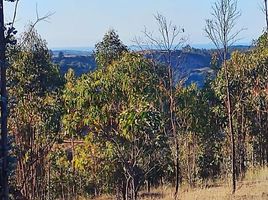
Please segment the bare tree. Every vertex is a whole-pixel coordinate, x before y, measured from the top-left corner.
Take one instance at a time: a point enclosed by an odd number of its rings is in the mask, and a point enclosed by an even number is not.
[[[226,87],[227,103],[226,101],[228,116],[228,125],[229,133],[231,138],[232,158],[232,193],[235,193],[236,187],[236,164],[235,145],[235,141],[233,128],[232,111],[233,110],[231,101],[230,86],[230,81],[228,75],[227,56],[229,52],[229,48],[237,41],[237,37],[242,30],[235,30],[236,23],[241,14],[237,9],[237,0],[218,0],[212,7],[212,13],[213,20],[206,20],[206,24],[205,31],[208,38],[213,42],[217,49],[223,63],[224,73],[225,73]]]
[[[266,32],[268,32],[268,9],[267,0],[264,0],[264,6],[263,11],[265,15],[266,23]]]
[[[156,36],[153,32],[149,32],[146,28],[143,32],[146,41],[140,42],[136,37],[135,42],[142,48],[144,47],[140,44],[143,44],[148,47],[149,47],[149,51],[156,51],[156,53],[160,53],[161,57],[164,58],[164,64],[166,64],[168,68],[168,80],[169,82],[167,87],[169,91],[167,91],[169,98],[169,118],[171,129],[167,131],[171,133],[172,141],[172,145],[174,159],[176,178],[175,188],[174,199],[178,199],[179,183],[179,142],[177,126],[175,112],[176,105],[174,97],[174,92],[175,92],[174,88],[175,84],[174,75],[174,67],[179,67],[180,63],[180,56],[181,55],[176,55],[176,51],[180,49],[183,45],[187,39],[181,34],[184,32],[184,29],[178,27],[171,22],[173,21],[168,21],[165,16],[159,14],[159,13],[155,15],[155,19],[157,23],[158,31]],[[172,62],[174,55],[177,56],[176,63],[177,64],[173,64]],[[179,79],[182,79],[183,75],[180,75]]]

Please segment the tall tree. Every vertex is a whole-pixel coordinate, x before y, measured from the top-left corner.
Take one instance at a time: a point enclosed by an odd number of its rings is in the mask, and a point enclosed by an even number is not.
[[[15,186],[20,193],[28,199],[41,199],[45,198],[46,172],[46,163],[48,153],[58,137],[59,125],[59,120],[61,112],[61,108],[59,100],[59,90],[62,83],[58,67],[52,63],[50,52],[46,46],[46,42],[42,40],[35,30],[30,27],[28,32],[26,31],[22,37],[23,44],[20,43],[10,50],[11,52],[9,58],[10,66],[7,71],[8,77],[8,88],[10,99],[9,106],[10,110],[10,114],[8,126],[10,133],[15,139],[15,147],[13,152],[17,159],[17,164],[15,174]]]
[[[1,178],[0,183],[1,194],[0,192],[1,199],[6,200],[8,199],[9,190],[8,185],[8,131],[7,127],[8,111],[8,98],[6,84],[6,72],[7,68],[6,53],[6,49],[8,44],[15,44],[14,35],[16,32],[15,28],[13,27],[16,16],[18,0],[7,0],[5,1],[16,2],[13,20],[6,28],[4,18],[4,1],[2,0],[0,2],[0,54],[1,76],[1,156]]]
[[[8,46],[16,45],[16,41],[15,36],[17,32],[14,26],[16,18],[19,0],[0,0],[0,58],[1,64],[0,62],[1,68],[1,162],[1,182],[0,186],[2,199],[7,200],[9,195],[8,178],[8,172],[9,168],[8,161],[9,152],[8,147],[8,106],[7,83],[7,65],[8,67],[6,56],[6,51]],[[4,22],[4,1],[15,2],[13,17],[11,22],[7,23]],[[52,14],[48,14],[41,18],[37,16],[36,20],[31,27],[31,32],[34,28],[36,24],[43,20],[47,19]]]
[[[266,32],[268,32],[268,9],[267,0],[264,0],[264,11],[266,23]]]
[[[178,198],[179,184],[180,179],[179,178],[179,141],[178,130],[175,113],[176,104],[174,94],[175,96],[175,84],[176,86],[174,75],[174,68],[179,66],[179,60],[178,62],[179,55],[176,55],[178,49],[181,48],[185,41],[185,38],[181,35],[184,31],[184,29],[181,29],[177,26],[172,23],[172,21],[168,21],[166,17],[158,13],[155,17],[156,22],[158,27],[158,36],[155,36],[152,32],[144,31],[144,34],[147,41],[145,43],[154,49],[159,50],[158,53],[164,58],[162,64],[166,65],[168,72],[168,81],[164,84],[167,84],[166,91],[166,95],[167,93],[169,99],[168,103],[169,105],[168,114],[168,118],[169,126],[167,126],[167,133],[171,138],[171,147],[173,151],[175,170],[175,178],[176,176],[175,185],[175,189],[174,198],[176,199]],[[182,74],[179,74],[179,84],[183,76]],[[157,58],[156,60],[158,63],[159,61]],[[175,67],[174,64],[174,59],[175,61]]]
[[[94,53],[98,68],[104,68],[106,67],[114,61],[118,59],[119,59],[122,54],[123,53],[128,51],[127,47],[123,44],[115,30],[111,29],[105,34],[101,42],[97,43],[95,46],[95,51]]]
[[[267,52],[267,37],[264,33],[258,40],[256,46],[249,51],[245,52],[234,52],[231,57],[227,62],[230,82],[230,90],[232,97],[233,113],[234,131],[236,135],[236,139],[237,143],[236,152],[237,157],[236,162],[237,171],[243,176],[246,169],[255,165],[265,165],[267,158],[267,154],[265,149],[267,149],[267,106]],[[225,88],[226,82],[224,70],[222,67],[219,72],[213,84],[214,91],[222,102],[226,98],[226,90]]]
[[[7,100],[6,81],[6,56],[5,58],[6,48],[5,36],[4,29],[5,31],[4,19],[3,0],[1,0],[0,3],[0,49],[1,71],[1,199],[6,200],[8,199],[8,160],[7,129]]]
[[[117,170],[123,175],[124,191],[126,200],[132,200],[137,199],[138,192],[144,182],[146,177],[150,177],[152,171],[156,168],[159,163],[156,154],[164,141],[163,136],[161,114],[159,107],[159,95],[161,94],[159,82],[162,78],[159,72],[163,71],[162,66],[157,68],[149,61],[139,55],[126,53],[118,60],[104,69],[100,69],[90,74],[84,76],[76,82],[73,89],[66,88],[64,98],[69,110],[74,110],[65,116],[64,126],[67,127],[71,125],[79,132],[83,131],[90,135],[96,141],[100,141],[104,146],[108,144],[114,153],[114,160],[118,163]],[[71,107],[75,104],[75,108]]]
[[[205,31],[207,36],[214,44],[218,50],[220,58],[223,62],[223,66],[225,75],[226,85],[226,91],[227,97],[226,104],[228,116],[229,129],[229,133],[231,138],[232,158],[232,193],[234,193],[236,189],[236,167],[235,142],[235,138],[233,128],[233,123],[232,114],[233,110],[231,100],[230,87],[227,62],[229,50],[230,46],[231,46],[237,41],[237,37],[241,30],[238,31],[234,30],[236,23],[237,19],[239,18],[241,14],[237,9],[237,0],[219,0],[212,6],[212,16],[215,17],[211,20],[206,20],[206,24]]]

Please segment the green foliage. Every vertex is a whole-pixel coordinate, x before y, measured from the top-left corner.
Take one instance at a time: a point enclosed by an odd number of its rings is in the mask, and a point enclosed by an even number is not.
[[[219,125],[216,119],[221,117],[215,115],[214,108],[218,105],[218,101],[209,83],[202,90],[198,89],[195,84],[185,87],[178,86],[175,93],[176,107],[176,120],[178,127],[178,136],[180,143],[180,157],[181,177],[192,186],[201,180],[208,178],[215,179],[220,173],[220,169],[219,167],[221,160],[219,160],[222,135],[219,131]]]
[[[234,52],[231,58],[228,62],[228,74],[230,81],[230,89],[232,106],[234,109],[232,114],[234,123],[235,139],[238,145],[236,151],[237,157],[237,168],[239,173],[244,173],[245,170],[256,162],[260,164],[264,161],[263,152],[262,148],[267,148],[267,123],[265,122],[267,118],[267,114],[265,110],[267,110],[267,80],[268,72],[267,63],[268,57],[267,38],[265,33],[258,40],[254,49],[248,52],[243,53],[239,52]],[[213,85],[216,94],[222,103],[221,109],[224,106],[226,98],[225,90],[226,84],[223,70],[221,70],[218,75]],[[226,114],[224,110],[220,109],[217,111],[221,112],[225,119],[221,125],[224,130],[226,127]],[[223,153],[227,157],[230,153],[230,149],[225,149]],[[227,144],[231,141],[227,134],[226,141]],[[255,155],[256,160],[254,162],[252,155]],[[246,157],[248,162],[244,161]],[[230,162],[227,159],[226,162]]]
[[[67,111],[63,121],[66,130],[70,130],[78,138],[90,138],[90,142],[85,140],[86,150],[81,146],[78,151],[79,158],[76,162],[83,171],[85,167],[91,172],[88,177],[94,176],[95,189],[99,191],[108,191],[112,188],[116,188],[120,185],[125,187],[128,182],[127,192],[136,191],[144,184],[144,180],[148,180],[155,184],[162,177],[168,181],[174,181],[174,175],[172,155],[175,151],[170,144],[174,141],[167,137],[166,131],[170,130],[168,114],[169,92],[166,68],[153,63],[136,54],[123,53],[119,59],[115,60],[104,69],[99,69],[94,72],[75,79],[73,72],[69,72],[66,76],[67,81],[64,92],[64,100]],[[225,109],[226,93],[223,69],[220,68],[215,81],[208,81],[202,90],[195,85],[186,86],[176,85],[174,98],[175,104],[175,121],[178,127],[177,132],[179,143],[180,174],[182,179],[193,186],[200,181],[217,178],[223,174],[229,173],[230,151],[227,145],[230,141],[230,137],[226,133],[227,115]],[[245,160],[243,160],[252,149],[257,154],[257,144],[267,145],[258,138],[264,138],[267,125],[264,120],[267,116],[262,112],[260,120],[260,109],[265,110],[267,105],[266,72],[267,49],[262,44],[264,39],[260,39],[257,48],[249,52],[234,52],[231,59],[227,63],[233,105],[235,109],[233,115],[237,146],[237,152],[239,159],[237,166],[239,173],[243,171]],[[105,177],[118,177],[105,181]],[[99,167],[92,167],[97,163]]]
[[[161,115],[158,105],[161,91],[160,88],[160,78],[158,72],[162,72],[162,68],[158,66],[154,68],[150,62],[139,55],[126,53],[117,61],[107,67],[104,71],[100,69],[90,74],[85,75],[78,79],[73,83],[68,79],[64,93],[64,99],[67,110],[72,110],[65,115],[63,123],[68,130],[71,125],[76,133],[81,135],[84,130],[86,134],[92,134],[91,137],[95,144],[102,143],[102,149],[112,153],[106,156],[106,160],[114,159],[116,163],[121,164],[116,168],[125,169],[120,173],[131,173],[131,177],[137,181],[143,182],[147,167],[149,164],[147,159],[153,155],[160,146],[161,143],[160,138],[162,124]],[[67,77],[71,77],[71,73],[68,73]],[[143,151],[143,154],[138,153]]]
[[[97,64],[98,68],[105,68],[115,60],[120,59],[121,54],[128,51],[127,47],[123,44],[119,38],[118,34],[112,29],[113,30],[109,30],[104,36],[102,41],[96,44],[95,49],[95,57]]]
[[[58,66],[51,62],[51,56],[46,44],[35,31],[26,32],[17,46],[9,49],[8,87],[10,99],[9,104],[10,113],[9,130],[14,139],[13,156],[17,157],[17,166],[11,181],[14,187],[28,199],[77,199],[81,197],[92,197],[105,193],[116,194],[120,200],[124,196],[135,199],[147,180],[148,185],[159,186],[162,182],[175,183],[174,156],[178,152],[181,181],[186,182],[191,186],[224,176],[230,171],[230,137],[227,133],[226,92],[226,79],[224,69],[218,68],[219,62],[215,56],[212,64],[218,71],[215,80],[208,80],[202,89],[193,84],[186,86],[170,84],[167,67],[159,65],[139,54],[127,52],[127,48],[121,42],[117,34],[112,30],[105,35],[103,41],[96,45],[97,70],[77,77],[71,68],[65,75],[65,80],[60,75]],[[256,42],[255,47],[245,52],[233,52],[227,63],[229,83],[233,110],[232,114],[236,144],[237,166],[237,174],[243,174],[250,166],[267,164],[268,96],[267,88],[268,76],[268,58],[267,35],[263,34]],[[171,108],[176,126],[176,133],[171,132],[170,113]],[[176,149],[175,138],[178,142],[178,150]],[[172,100],[174,108],[169,107]]]
[[[41,185],[46,185],[46,158],[53,145],[59,136],[60,124],[60,118],[62,113],[62,109],[59,97],[59,89],[63,82],[58,69],[51,61],[50,55],[45,43],[34,30],[23,34],[27,39],[10,50],[10,66],[7,71],[8,77],[9,106],[10,110],[9,123],[9,127],[10,133],[15,139],[16,144],[13,153],[17,158],[17,168],[15,172],[15,176],[13,181],[16,186],[20,188],[21,193],[28,198],[38,198],[40,194],[39,192],[45,188],[40,188]],[[38,181],[33,178],[38,176]]]

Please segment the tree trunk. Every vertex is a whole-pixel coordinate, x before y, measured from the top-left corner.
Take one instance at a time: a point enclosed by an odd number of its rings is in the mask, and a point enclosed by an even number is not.
[[[149,179],[148,178],[146,182],[147,184],[147,192],[150,193],[151,191],[151,184]]]
[[[175,188],[174,199],[176,200],[178,196],[179,186],[179,143],[177,134],[175,118],[174,113],[175,106],[173,88],[173,73],[171,63],[171,53],[172,52],[168,51],[168,63],[169,83],[170,97],[169,95],[170,101],[170,115],[171,125],[173,137],[175,140],[175,173],[176,179]]]
[[[125,190],[125,200],[129,200],[129,186],[130,178],[128,177],[126,177],[126,181]]]
[[[265,8],[264,6],[265,11],[264,9],[266,21],[266,31],[268,34],[268,11],[267,0],[264,0],[264,4]]]
[[[134,177],[132,177],[131,186],[131,200],[136,200],[136,190],[135,181]]]
[[[179,146],[177,136],[176,138],[176,180],[175,191],[174,198],[175,200],[178,199],[179,183],[179,155],[178,157],[179,151]]]
[[[72,152],[72,181],[73,179],[72,184],[72,195],[74,199],[77,199],[76,192],[76,180],[75,176],[76,172],[75,165],[75,159],[74,161],[75,155],[75,150],[74,137],[72,133],[71,145],[72,147],[71,146]]]
[[[1,198],[3,200],[8,200],[8,195],[9,191],[8,184],[8,150],[7,123],[7,100],[6,79],[6,60],[5,56],[6,46],[4,31],[5,30],[4,23],[4,17],[3,0],[0,0],[0,53],[1,75],[1,149],[1,157],[2,161],[1,172],[1,185],[2,189]]]
[[[50,183],[51,185],[51,179],[50,181],[51,177],[51,162],[49,158],[48,167],[48,191],[47,192],[48,200],[52,199],[51,198],[50,195],[51,197],[50,193],[51,187]]]
[[[224,58],[224,64],[226,83],[227,102],[228,120],[229,132],[231,139],[232,158],[232,193],[234,194],[236,190],[236,163],[235,142],[235,138],[233,128],[232,111],[231,104],[231,100],[230,87],[228,73],[227,71],[226,58],[227,53],[225,53]],[[227,52],[227,50],[224,51]]]

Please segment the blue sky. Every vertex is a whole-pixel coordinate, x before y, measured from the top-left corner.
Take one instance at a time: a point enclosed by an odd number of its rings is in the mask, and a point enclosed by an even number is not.
[[[188,43],[192,45],[195,44],[206,44],[210,41],[205,37],[204,32],[205,19],[210,18],[211,5],[215,0],[20,0],[16,24],[17,30],[22,31],[25,25],[36,19],[36,4],[38,7],[38,11],[40,16],[50,12],[55,12],[48,22],[40,22],[36,28],[43,38],[46,39],[50,48],[81,47],[89,46],[92,47],[96,42],[100,41],[103,35],[108,29],[113,28],[117,30],[122,41],[126,44],[131,45],[134,37],[142,35],[141,31],[144,30],[144,26],[151,30],[155,30],[156,28],[153,15],[158,12],[164,15],[175,24],[184,28],[189,38]],[[248,43],[260,35],[265,25],[264,20],[264,16],[260,9],[262,0],[239,0],[238,5],[242,15],[238,22],[238,28],[247,28],[240,36],[240,43]],[[5,17],[7,21],[12,20],[12,3],[6,3],[6,10]]]

